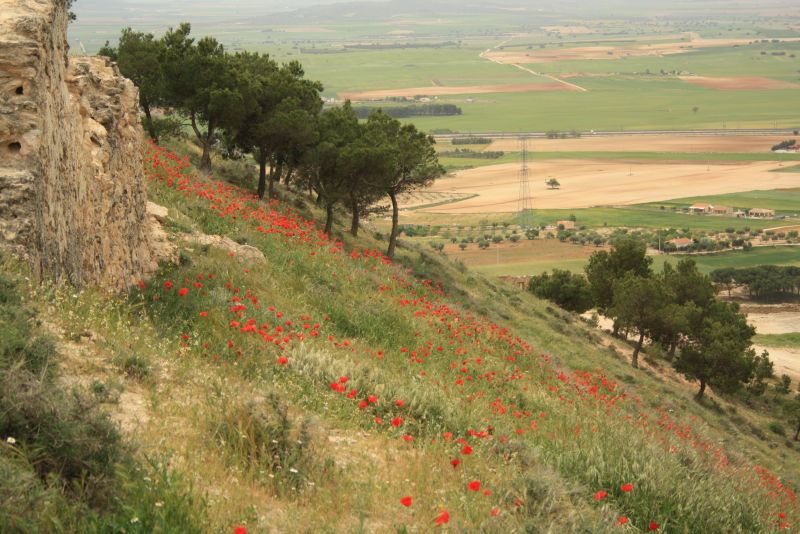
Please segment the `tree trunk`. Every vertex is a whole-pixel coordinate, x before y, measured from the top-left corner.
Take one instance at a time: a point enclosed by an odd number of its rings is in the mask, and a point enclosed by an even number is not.
[[[354,202],[352,205],[352,211],[351,226],[350,233],[355,237],[357,237],[359,229],[360,221],[360,214],[358,205]]]
[[[701,379],[700,382],[700,388],[698,392],[694,398],[698,401],[702,400],[706,387],[706,383],[705,381]]]
[[[612,336],[617,337],[619,337],[619,333],[620,327],[616,318],[613,322],[612,327]]]
[[[289,165],[285,177],[284,182],[287,188],[289,187],[292,176],[294,172],[294,167],[293,165]]]
[[[146,119],[146,126],[149,134],[151,138],[155,143],[159,142],[158,136],[153,124],[152,119],[150,106],[148,101],[144,99],[141,99],[141,103]]]
[[[207,171],[211,171],[210,144],[213,137],[214,127],[213,123],[209,121],[208,130],[205,137],[200,131],[197,125],[195,112],[193,110],[190,115],[192,129],[200,142],[203,148],[202,158],[201,159],[200,170]]]
[[[331,203],[326,205],[326,220],[325,224],[324,233],[330,236],[332,229],[333,220],[334,216],[334,205]]]
[[[674,358],[676,353],[677,343],[675,342],[671,342],[670,345],[669,349],[669,353],[670,359]]]
[[[274,175],[275,171],[275,160],[274,156],[271,156],[269,161],[270,165],[269,180],[269,193],[268,191],[269,200],[275,198]]]
[[[640,337],[632,355],[632,359],[631,363],[633,368],[638,368],[638,359],[639,353],[642,347],[644,339],[644,333],[640,333]]]
[[[267,162],[265,157],[259,155],[259,172],[258,191],[258,195],[259,199],[263,199],[266,189],[267,174],[266,173],[266,164]]]
[[[398,232],[399,212],[398,204],[395,192],[388,192],[392,203],[392,229],[390,234],[387,255],[390,258],[394,258],[395,251]]]
[[[797,429],[794,438],[795,441],[800,441],[800,423],[798,423]]]

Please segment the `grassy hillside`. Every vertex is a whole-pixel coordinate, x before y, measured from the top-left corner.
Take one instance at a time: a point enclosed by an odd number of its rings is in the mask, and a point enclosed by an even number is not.
[[[23,265],[8,259],[2,269],[21,286],[21,297],[59,337],[63,371],[70,384],[97,383],[118,394],[103,404],[137,447],[136,459],[159,457],[165,472],[191,482],[191,513],[203,527],[171,527],[171,517],[162,518],[163,531],[229,532],[241,524],[251,532],[427,532],[437,527],[456,532],[771,532],[800,525],[795,488],[800,481],[800,455],[795,444],[767,431],[768,418],[742,405],[716,397],[702,405],[691,400],[692,389],[654,361],[638,372],[627,367],[625,351],[572,316],[530,296],[471,273],[428,251],[402,247],[395,262],[384,257],[372,236],[332,238],[320,233],[308,200],[282,192],[286,199],[265,204],[232,184],[196,175],[187,160],[151,146],[146,156],[150,199],[170,208],[166,228],[181,251],[181,265],[168,266],[124,295],[113,297],[101,291],[29,285]],[[264,252],[264,261],[246,259],[241,248],[196,245],[188,236],[192,231],[223,235]],[[126,531],[140,531],[140,512],[130,509]]]

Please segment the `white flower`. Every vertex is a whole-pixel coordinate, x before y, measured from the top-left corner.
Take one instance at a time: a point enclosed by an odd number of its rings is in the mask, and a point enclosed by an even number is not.
[[[294,468],[289,468],[289,471],[292,473],[296,473],[294,474],[298,473],[298,470]]]
[[[16,443],[16,439],[12,437],[8,437],[6,440],[7,443],[11,445],[17,444]]]
[[[140,519],[137,517],[133,517],[130,521],[131,524],[136,524],[140,522]]]
[[[161,501],[159,501],[155,503],[155,507],[159,508],[163,507],[163,504],[165,504]]]

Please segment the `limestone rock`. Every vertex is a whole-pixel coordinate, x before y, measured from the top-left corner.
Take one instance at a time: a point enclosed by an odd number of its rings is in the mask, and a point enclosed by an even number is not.
[[[227,251],[242,262],[266,263],[266,259],[264,255],[258,248],[248,245],[240,244],[225,236],[214,235],[210,235],[202,233],[192,233],[184,236],[187,241],[200,245],[205,245],[214,246]]]
[[[0,247],[9,248],[29,259],[38,275],[69,281],[77,286],[97,285],[111,289],[125,288],[152,267],[142,155],[143,134],[138,111],[138,91],[130,81],[121,76],[116,66],[105,58],[93,57],[68,59],[66,2],[58,0],[0,0]]]

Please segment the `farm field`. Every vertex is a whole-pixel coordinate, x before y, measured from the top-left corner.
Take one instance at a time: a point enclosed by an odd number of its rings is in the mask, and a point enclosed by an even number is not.
[[[537,161],[532,173],[539,178],[530,180],[531,192],[534,207],[543,209],[586,208],[594,206],[625,205],[658,202],[675,198],[675,192],[691,190],[695,196],[732,193],[757,187],[765,189],[792,188],[800,186],[800,182],[794,173],[770,173],[780,166],[780,162],[713,162],[705,163],[627,162],[582,159],[578,160],[553,160]],[[507,163],[459,171],[453,175],[437,180],[429,191],[479,195],[463,201],[434,207],[436,212],[453,214],[468,213],[512,212],[518,211],[519,183],[519,164]],[[549,189],[544,180],[555,178],[561,185],[559,189]]]
[[[471,254],[460,257],[461,251],[450,253],[450,257],[462,259],[466,265],[478,272],[492,276],[522,276],[538,274],[555,268],[581,272],[595,247],[556,243],[546,247],[551,252],[542,256],[532,255],[526,256],[523,252],[509,251],[504,255],[504,249],[500,249],[500,265],[496,259],[497,252],[492,248],[482,251],[483,255]],[[695,261],[702,272],[708,273],[716,269],[727,267],[741,268],[767,264],[800,266],[800,247],[757,247],[748,252],[734,251],[691,256]],[[660,270],[665,262],[676,262],[686,255],[655,255],[653,259],[653,269]],[[572,252],[568,249],[581,249]]]
[[[704,202],[729,206],[736,208],[756,206],[794,215],[800,212],[800,187],[798,188],[761,191],[750,191],[718,195],[682,198],[661,202],[660,205],[682,207],[698,202]],[[780,222],[776,222],[775,226],[781,226]]]

